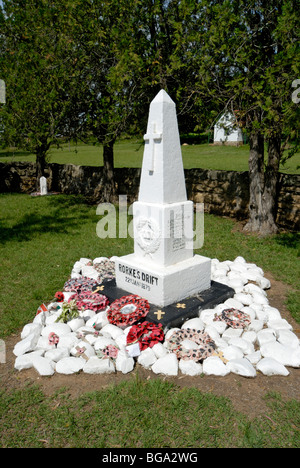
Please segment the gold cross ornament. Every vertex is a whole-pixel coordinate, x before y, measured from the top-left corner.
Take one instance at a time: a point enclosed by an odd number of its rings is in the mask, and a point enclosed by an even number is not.
[[[182,309],[186,308],[186,304],[182,303],[177,303],[176,307],[179,308],[184,308]]]
[[[161,320],[163,314],[164,316],[165,312],[161,310],[158,310],[155,312],[154,313],[157,317],[158,320]]]

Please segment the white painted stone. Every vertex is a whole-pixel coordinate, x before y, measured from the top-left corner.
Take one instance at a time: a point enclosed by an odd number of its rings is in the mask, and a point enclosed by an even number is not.
[[[212,320],[213,321],[215,314],[216,313],[214,309],[204,309],[199,312],[199,317],[205,325],[211,324]]]
[[[121,350],[120,350],[116,359],[116,367],[117,371],[121,371],[124,375],[132,371],[134,367],[135,363],[134,359],[131,357],[129,357],[127,353]]]
[[[225,322],[219,321],[214,321],[208,324],[208,326],[215,328],[218,333],[218,334],[222,335],[226,329],[227,328],[227,324]]]
[[[256,313],[254,309],[249,306],[246,306],[242,308],[241,311],[249,315],[250,316],[250,320],[252,321],[256,319]]]
[[[256,314],[256,319],[262,321],[263,321],[264,324],[266,324],[268,320],[268,313],[258,305],[259,306],[255,308]],[[252,306],[253,308],[258,304],[254,304],[253,302]]]
[[[95,350],[93,346],[86,342],[82,340],[81,340],[70,350],[70,354],[73,356],[75,356],[77,355],[79,351],[77,348],[81,349],[83,350],[83,354],[88,358],[95,356]]]
[[[300,346],[296,347],[298,348],[289,348],[293,350],[292,352],[291,359],[291,366],[297,368],[299,368],[300,366]]]
[[[276,320],[281,319],[281,315],[278,309],[269,305],[265,305],[264,304],[263,309],[267,314],[267,320]]]
[[[177,358],[175,354],[173,353],[169,353],[164,356],[158,359],[157,360],[151,367],[152,371],[156,374],[162,374],[170,376],[177,376],[178,374],[178,370],[179,366]]]
[[[264,325],[264,321],[263,320],[259,320],[255,319],[256,320],[251,320],[251,322],[248,327],[248,330],[256,332],[256,333],[262,329]]]
[[[253,331],[245,331],[242,335],[241,337],[245,340],[248,341],[253,344],[256,342],[257,338],[257,333]]]
[[[276,341],[272,342],[269,342],[263,345],[262,345],[260,349],[263,357],[273,358],[285,366],[298,367],[300,366],[300,347],[295,348],[289,347],[291,346],[286,346]]]
[[[242,338],[238,337],[234,337],[229,340],[228,343],[230,345],[236,346],[242,350],[244,354],[252,354],[254,351],[254,345],[250,342]]]
[[[228,346],[222,350],[224,358],[228,360],[229,361],[233,359],[236,359],[243,358],[244,354],[241,348],[231,345]]]
[[[249,293],[250,294],[254,292],[256,292],[263,295],[267,296],[267,294],[261,287],[256,284],[252,283],[247,283],[244,287],[243,289],[245,293]]]
[[[217,315],[220,315],[223,311],[224,310],[229,307],[224,303],[220,303],[222,304],[218,304],[214,309],[214,313]]]
[[[251,365],[250,361],[245,358],[240,358],[242,359],[237,359],[229,361],[227,365],[228,368],[230,372],[246,377],[252,378],[256,376],[256,371],[252,364]]]
[[[240,337],[243,332],[243,329],[234,329],[229,327],[229,328],[226,329],[222,336],[223,339],[227,341],[227,342],[233,338],[237,338]]]
[[[115,325],[108,323],[101,329],[101,333],[103,334],[106,333],[108,334],[114,339],[118,336],[123,334],[123,330]]]
[[[241,274],[247,273],[247,266],[244,264],[240,262],[233,262],[230,267],[230,270],[238,273]]]
[[[228,342],[221,337],[220,338],[216,338],[214,341],[217,348],[221,350],[227,347],[228,346]]]
[[[263,374],[268,376],[277,375],[288,376],[289,372],[283,364],[272,358],[263,358],[257,363],[256,368],[259,371]]]
[[[156,362],[157,358],[152,348],[149,347],[142,351],[141,352],[137,359],[138,363],[147,369],[151,368],[152,365]]]
[[[48,337],[39,336],[36,346],[36,350],[42,350],[45,352],[54,348],[55,348],[55,346],[50,344],[48,338]]]
[[[88,361],[86,361],[83,367],[83,372],[89,374],[110,374],[115,373],[115,366],[112,360],[107,358],[104,358],[100,359],[96,356],[92,356]]]
[[[88,309],[85,310],[80,313],[81,317],[83,317],[85,321],[86,322],[92,318],[96,316],[96,312]]]
[[[56,346],[59,348],[66,348],[70,350],[74,346],[79,342],[79,339],[77,337],[75,332],[71,332],[64,335],[60,336],[58,345]]]
[[[68,348],[54,348],[45,352],[45,358],[46,358],[52,361],[57,362],[62,359],[66,357],[69,357],[69,352]]]
[[[79,328],[84,326],[85,324],[85,320],[81,317],[77,317],[67,322],[67,324],[71,329],[71,331],[75,331],[79,329]]]
[[[204,360],[202,365],[203,369],[203,373],[206,375],[211,375],[224,376],[228,374],[230,372],[228,368],[219,357],[215,356],[211,356]]]
[[[56,322],[56,321],[59,317],[61,315],[61,311],[57,311],[57,312],[52,313],[46,316],[45,319],[45,325],[50,325]]]
[[[214,325],[215,324],[210,324],[212,325],[207,325],[204,330],[214,341],[218,340],[220,337],[220,335]]]
[[[42,176],[41,178],[40,176],[40,194],[43,195],[47,195],[48,192],[47,187],[47,181],[46,177]]]
[[[199,318],[196,317],[186,321],[182,326],[182,327],[180,328],[185,329],[189,328],[197,330],[202,330],[204,329],[204,325],[203,321]]]
[[[166,349],[163,345],[162,343],[156,343],[152,348],[153,351],[156,357],[156,358],[160,358],[166,355],[167,354],[167,350]]]
[[[108,346],[109,345],[111,345],[116,346],[116,342],[111,337],[107,337],[100,335],[102,336],[97,337],[97,338],[94,343],[94,345],[93,345],[95,350],[102,350]]]
[[[56,367],[56,372],[67,375],[76,373],[82,370],[86,362],[84,358],[78,357],[80,358],[72,357],[67,357],[57,362]]]
[[[92,266],[86,265],[84,265],[81,270],[82,275],[89,278],[97,280],[99,276],[99,274],[97,270]]]
[[[72,271],[75,273],[81,274],[81,270],[83,265],[85,265],[82,262],[78,261],[76,261],[73,266]]]
[[[237,263],[246,264],[246,260],[243,258],[245,257],[239,256],[235,258],[234,263]]]
[[[245,306],[250,306],[253,301],[253,297],[249,294],[242,293],[238,293],[234,295],[234,299],[240,302]]]
[[[269,303],[267,298],[264,294],[256,292],[252,292],[253,302],[257,304],[264,305]]]
[[[54,361],[52,361],[44,357],[40,356],[35,356],[32,362],[32,363],[35,370],[42,376],[50,376],[54,374],[55,370],[55,365]]]
[[[227,271],[225,268],[217,268],[213,273],[214,280],[215,278],[216,280],[221,277],[226,277]]]
[[[115,339],[115,341],[117,345],[120,349],[125,349],[127,344],[127,338],[125,334],[124,333],[120,335],[118,335]]]
[[[44,327],[41,333],[42,336],[46,337],[50,336],[48,335],[53,332],[54,333],[60,337],[69,333],[72,331],[68,324],[62,323],[53,323]]]
[[[32,368],[33,366],[33,361],[35,357],[39,357],[43,355],[43,350],[38,350],[40,351],[34,351],[24,354],[17,356],[15,360],[14,367],[15,369],[20,371],[26,369]]]
[[[288,330],[292,330],[292,325],[288,323],[286,319],[279,319],[275,320],[270,320],[268,321],[268,325],[269,327],[274,329],[275,330],[284,330],[282,329]]]
[[[34,350],[36,347],[39,337],[39,333],[36,331],[30,333],[27,337],[19,342],[14,346],[13,353],[16,357]]]
[[[234,279],[229,279],[228,284],[231,287],[237,292],[239,292],[243,290],[244,284],[245,284],[243,280],[239,278],[232,278]]]
[[[226,300],[224,304],[225,304],[226,308],[234,308],[238,310],[240,310],[243,306],[243,304],[239,301],[233,298],[230,298]]]
[[[276,334],[278,342],[286,346],[288,346],[294,348],[298,348],[300,342],[297,336],[291,330],[285,329],[280,329],[276,331]]]
[[[252,365],[256,365],[261,359],[262,358],[261,354],[262,353],[258,350],[253,353],[252,353],[245,355],[245,358],[249,360]]]
[[[179,362],[179,370],[185,375],[194,376],[201,375],[203,371],[202,364],[198,363],[193,360],[185,360],[181,359]]]
[[[266,278],[261,276],[257,281],[260,287],[265,290],[265,289],[269,289],[271,286],[271,281]]]
[[[276,341],[276,335],[274,330],[270,328],[266,328],[261,330],[257,333],[257,342],[259,346],[261,346],[269,342]]]
[[[109,324],[109,322],[107,318],[107,312],[105,311],[101,311],[99,312],[86,321],[86,325],[92,327],[96,330],[101,330],[105,325]]]
[[[40,334],[42,329],[42,325],[38,323],[30,323],[26,325],[25,325],[22,330],[21,335],[20,335],[22,340],[26,338],[32,333],[36,334]]]

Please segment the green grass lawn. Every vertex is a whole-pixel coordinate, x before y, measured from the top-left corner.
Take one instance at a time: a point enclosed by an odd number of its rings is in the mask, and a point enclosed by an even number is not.
[[[210,144],[199,144],[197,145],[182,145],[182,151],[183,161],[185,169],[195,168],[199,168],[221,170],[248,171],[249,145],[244,145],[240,147],[220,146],[214,146]],[[49,155],[49,161],[54,163],[95,166],[99,166],[103,165],[102,148],[100,145],[79,144],[76,146],[67,144],[63,144],[61,149],[51,148]],[[115,167],[141,167],[143,154],[143,141],[139,139],[125,139],[117,141],[114,148]],[[0,162],[19,161],[35,161],[35,156],[32,154],[11,149],[0,150]],[[280,171],[293,174],[299,173],[300,159],[300,153],[296,153],[291,159],[286,162],[285,166],[281,166]]]
[[[230,401],[212,394],[204,394],[194,388],[180,388],[158,378],[144,381],[136,376],[130,380],[93,393],[82,394],[79,399],[69,398],[66,388],[47,398],[38,388],[29,386],[21,391],[2,388],[0,394],[1,447],[153,447],[299,447],[300,402],[293,401],[283,402],[280,395],[269,394],[265,396],[269,409],[269,418],[259,417],[252,420],[234,410]],[[33,197],[23,194],[0,194],[0,337],[4,339],[32,321],[40,304],[52,300],[56,291],[61,290],[71,271],[73,264],[82,257],[94,258],[100,256],[125,255],[133,251],[133,242],[132,238],[112,239],[99,239],[96,234],[96,225],[100,218],[96,214],[96,206],[87,205],[81,197],[60,195],[45,197]],[[300,324],[299,301],[300,255],[299,236],[295,234],[281,234],[265,239],[245,235],[233,229],[236,221],[206,214],[204,247],[198,253],[222,260],[232,260],[240,254],[249,262],[253,262],[293,288],[288,300],[288,306],[296,321]]]

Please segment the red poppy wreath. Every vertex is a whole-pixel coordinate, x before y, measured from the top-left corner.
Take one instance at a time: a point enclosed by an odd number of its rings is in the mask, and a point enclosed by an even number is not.
[[[132,326],[127,336],[127,346],[138,342],[140,351],[142,351],[149,347],[153,347],[156,344],[164,340],[164,334],[162,328],[162,324],[157,324],[145,321]]]
[[[146,316],[149,311],[150,307],[149,302],[139,296],[135,295],[127,295],[129,296],[124,296],[114,301],[110,306],[107,312],[107,317],[110,323],[116,325],[120,327],[126,327],[131,325],[136,322],[140,319]]]
[[[76,302],[76,306],[80,309],[88,309],[97,312],[101,310],[106,308],[109,304],[109,300],[106,296],[95,293],[92,293],[87,291],[83,291],[82,293],[76,294],[76,293],[70,297],[68,302],[75,300]]]

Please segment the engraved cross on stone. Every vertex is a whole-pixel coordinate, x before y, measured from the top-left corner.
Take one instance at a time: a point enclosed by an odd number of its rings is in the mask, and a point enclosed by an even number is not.
[[[155,122],[151,122],[150,129],[150,133],[145,134],[144,136],[144,140],[149,142],[149,156],[147,159],[146,164],[146,168],[150,171],[148,172],[153,172],[154,170],[154,165],[155,147],[155,143],[157,142],[161,142],[162,137],[162,133],[156,133],[156,124]]]

